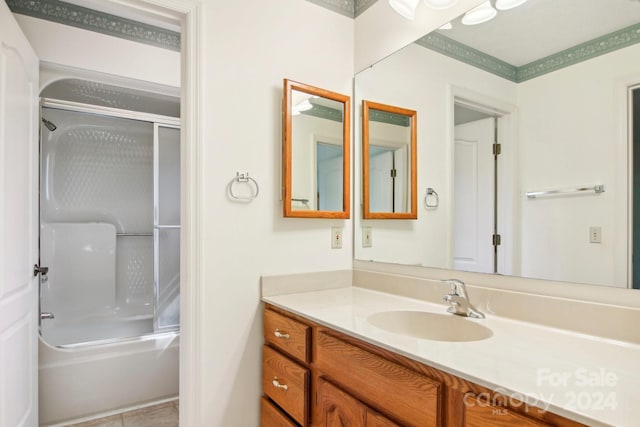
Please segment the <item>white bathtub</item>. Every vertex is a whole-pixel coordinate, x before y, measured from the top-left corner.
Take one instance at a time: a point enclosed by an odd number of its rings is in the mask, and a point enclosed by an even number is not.
[[[60,348],[49,346],[40,336],[39,345],[39,409],[40,425],[54,425],[77,419],[126,409],[165,399],[177,397],[179,388],[179,333],[164,333],[113,343],[70,348]]]

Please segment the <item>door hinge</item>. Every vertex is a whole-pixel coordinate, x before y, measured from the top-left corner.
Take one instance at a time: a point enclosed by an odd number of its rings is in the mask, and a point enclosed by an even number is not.
[[[38,275],[39,274],[43,276],[46,276],[48,272],[49,268],[47,267],[42,267],[36,264],[34,266],[33,275],[34,277]]]
[[[396,178],[397,172],[397,170],[395,169],[391,169],[390,172],[390,177],[392,178]]]
[[[494,234],[492,237],[492,242],[493,246],[499,246],[501,243],[501,235],[497,234]]]
[[[497,143],[494,143],[493,146],[493,155],[496,156],[501,154],[501,144]]]

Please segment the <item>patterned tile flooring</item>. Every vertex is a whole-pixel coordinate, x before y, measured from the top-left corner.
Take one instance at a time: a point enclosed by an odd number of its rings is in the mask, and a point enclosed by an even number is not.
[[[157,405],[147,407],[115,415],[75,424],[71,424],[67,427],[178,427],[179,423],[179,401],[175,400]]]

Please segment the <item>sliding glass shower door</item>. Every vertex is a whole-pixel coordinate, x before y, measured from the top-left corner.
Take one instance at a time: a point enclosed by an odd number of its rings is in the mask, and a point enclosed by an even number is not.
[[[154,277],[155,298],[154,331],[160,331],[171,329],[179,328],[180,286],[180,132],[178,128],[155,124],[154,129],[154,175],[154,198],[155,202],[154,213],[154,244],[155,248]]]

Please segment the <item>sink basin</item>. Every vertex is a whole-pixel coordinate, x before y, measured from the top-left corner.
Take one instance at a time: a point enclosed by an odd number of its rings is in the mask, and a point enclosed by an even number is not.
[[[367,317],[367,322],[380,329],[393,333],[422,339],[439,341],[462,342],[476,341],[486,339],[492,336],[492,331],[487,327],[463,317],[451,314],[444,314],[416,311],[388,311],[373,314]]]

